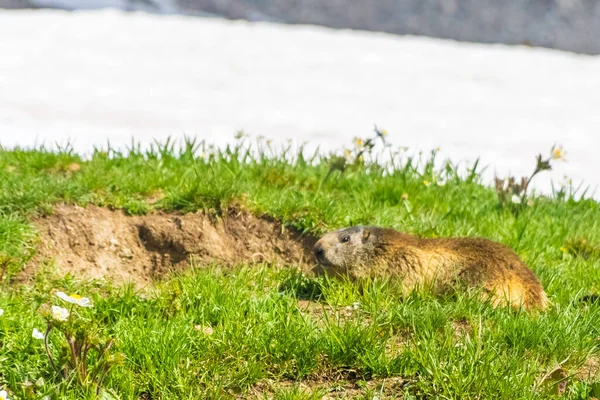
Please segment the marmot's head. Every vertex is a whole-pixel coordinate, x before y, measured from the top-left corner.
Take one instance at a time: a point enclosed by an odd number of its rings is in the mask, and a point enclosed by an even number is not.
[[[350,272],[358,265],[368,264],[374,261],[380,252],[382,243],[381,238],[382,233],[388,229],[368,226],[355,226],[328,233],[321,238],[314,246],[314,253],[316,261],[323,267],[326,272],[334,274],[344,274]]]

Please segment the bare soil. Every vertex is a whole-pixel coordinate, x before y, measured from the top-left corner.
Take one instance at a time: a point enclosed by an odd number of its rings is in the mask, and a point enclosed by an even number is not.
[[[37,255],[23,273],[27,277],[34,276],[38,266],[53,260],[58,272],[86,278],[103,279],[117,283],[132,282],[138,285],[145,285],[173,271],[180,271],[191,266],[205,266],[216,262],[223,265],[264,262],[281,265],[292,264],[308,271],[312,264],[312,247],[316,239],[283,227],[280,223],[270,218],[259,218],[247,212],[233,209],[218,217],[201,212],[180,215],[163,213],[158,213],[142,216],[129,216],[119,210],[115,211],[95,206],[82,207],[69,205],[60,205],[55,208],[53,214],[34,220],[39,231],[40,239]]]
[[[255,399],[276,398],[275,394],[277,390],[288,389],[295,387],[306,396],[310,396],[320,392],[323,400],[344,399],[360,399],[365,398],[368,390],[376,392],[379,399],[396,399],[402,397],[403,388],[408,382],[400,377],[378,378],[374,378],[367,376],[363,376],[351,369],[344,370],[334,370],[318,375],[310,375],[301,381],[297,382],[285,380],[281,381],[265,380],[258,383],[252,387],[247,397],[251,399]]]

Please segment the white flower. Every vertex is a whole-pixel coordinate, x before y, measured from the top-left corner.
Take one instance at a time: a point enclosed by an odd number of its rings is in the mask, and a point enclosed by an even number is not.
[[[0,400],[9,400],[7,391],[3,390],[1,390],[0,393]]]
[[[558,146],[553,146],[551,150],[551,159],[554,160],[560,160],[564,161],[566,160],[565,155],[566,155],[566,151],[564,150],[562,145]]]
[[[59,321],[66,321],[70,315],[70,313],[67,309],[57,306],[52,306],[52,314],[53,318]]]
[[[45,339],[45,335],[40,331],[36,328],[34,328],[32,332],[32,336],[34,339],[43,340]],[[0,398],[1,400],[1,396]]]
[[[572,179],[565,175],[563,177],[563,180],[559,183],[562,189],[570,188],[573,184]]]
[[[516,194],[515,194],[511,197],[511,201],[516,204],[520,204],[521,202],[521,197]]]
[[[0,309],[0,317],[4,315],[4,310],[2,309]]]
[[[56,296],[65,301],[72,304],[75,304],[82,307],[93,307],[93,305],[90,299],[76,294],[67,295],[66,293],[59,291],[57,293],[56,291]]]

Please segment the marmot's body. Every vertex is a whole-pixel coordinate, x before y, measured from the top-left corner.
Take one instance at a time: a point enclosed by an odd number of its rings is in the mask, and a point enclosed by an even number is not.
[[[391,229],[363,226],[358,226],[329,233],[320,239],[314,247],[315,257],[329,275],[345,275],[354,280],[369,277],[389,277],[401,280],[403,291],[408,292],[419,287],[429,287],[437,293],[445,292],[461,284],[469,288],[480,288],[485,297],[490,299],[492,305],[506,304],[516,307],[544,309],[548,304],[548,299],[540,283],[534,274],[511,249],[503,245],[486,239],[476,238],[451,238],[423,239]]]

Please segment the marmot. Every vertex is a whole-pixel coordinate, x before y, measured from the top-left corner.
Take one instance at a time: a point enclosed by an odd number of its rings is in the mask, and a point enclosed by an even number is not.
[[[369,226],[356,226],[329,233],[322,237],[313,247],[316,260],[328,275],[344,275],[356,281],[362,278],[387,277],[400,279],[403,292],[407,293],[418,287],[428,287],[438,294],[454,289],[462,284],[464,288],[480,288],[483,296],[495,307],[501,304],[526,309],[545,309],[550,303],[540,283],[534,274],[511,249],[501,244],[482,238],[437,238],[431,239],[421,238],[391,229]]]

